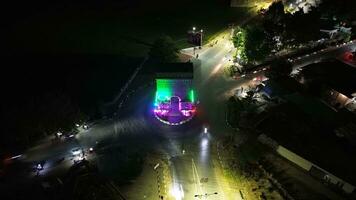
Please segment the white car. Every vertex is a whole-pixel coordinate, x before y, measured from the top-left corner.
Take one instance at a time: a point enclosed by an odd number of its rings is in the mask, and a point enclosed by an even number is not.
[[[82,150],[79,148],[74,148],[76,149],[72,149],[71,152],[73,156],[74,156],[78,155],[82,153]]]
[[[88,128],[89,130],[89,126],[86,124],[84,124],[83,127],[83,129],[87,130]]]

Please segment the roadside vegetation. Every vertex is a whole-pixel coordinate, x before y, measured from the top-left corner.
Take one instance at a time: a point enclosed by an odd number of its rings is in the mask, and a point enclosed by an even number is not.
[[[251,22],[237,28],[233,40],[234,46],[237,48],[235,58],[241,64],[255,64],[263,62],[279,53],[291,51],[307,45],[311,42],[316,41],[322,38],[329,38],[329,35],[320,31],[322,29],[332,30],[336,27],[351,27],[356,16],[339,12],[344,8],[345,4],[341,3],[335,5],[327,0],[319,5],[308,7],[308,11],[302,9],[298,9],[291,11],[289,6],[284,5],[282,1],[277,1],[273,3],[266,9],[261,9],[258,16]],[[351,39],[351,34],[342,32],[334,39],[338,41],[347,41]]]

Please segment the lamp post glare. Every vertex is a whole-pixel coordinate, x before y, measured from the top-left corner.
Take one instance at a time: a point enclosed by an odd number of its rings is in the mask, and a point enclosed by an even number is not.
[[[196,27],[193,27],[192,30],[195,31],[196,29]]]
[[[202,42],[203,38],[203,29],[201,29],[200,32],[200,49],[202,46],[203,40]]]

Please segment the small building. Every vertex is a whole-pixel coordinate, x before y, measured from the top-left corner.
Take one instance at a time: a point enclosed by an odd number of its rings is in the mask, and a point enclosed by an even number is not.
[[[355,127],[355,119],[343,116],[342,112],[336,112],[315,97],[307,96],[296,93],[290,95],[284,96],[285,103],[281,104],[270,109],[265,115],[264,119],[258,124],[256,128],[261,134],[260,141],[272,147],[278,154],[292,162],[308,172],[312,176],[324,183],[332,187],[349,194],[356,192],[356,178],[355,174],[356,164],[356,147],[354,142],[355,136],[352,132]]]
[[[326,101],[329,105],[338,110],[346,107],[352,111],[356,111],[356,68],[349,65],[336,60],[331,61],[319,63],[309,65],[303,68],[302,73],[303,82],[307,85],[312,85],[312,87],[319,88],[321,97]]]

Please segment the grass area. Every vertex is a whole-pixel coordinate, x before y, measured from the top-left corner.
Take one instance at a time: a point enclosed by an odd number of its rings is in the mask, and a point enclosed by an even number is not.
[[[22,51],[26,52],[53,53],[98,54],[116,54],[135,56],[142,56],[146,54],[150,44],[159,36],[165,34],[171,36],[178,44],[181,49],[190,45],[186,43],[186,32],[195,26],[199,29],[204,29],[205,36],[204,40],[207,41],[218,32],[227,27],[229,23],[238,22],[248,15],[248,9],[244,8],[231,8],[226,4],[222,4],[216,1],[211,0],[207,1],[200,0],[196,0],[192,2],[187,0],[173,1],[154,0],[152,1],[141,1],[134,7],[122,9],[109,4],[100,6],[101,7],[76,5],[60,8],[55,7],[38,13],[33,17],[29,17],[17,23],[9,30],[8,45],[9,50],[15,52]]]

